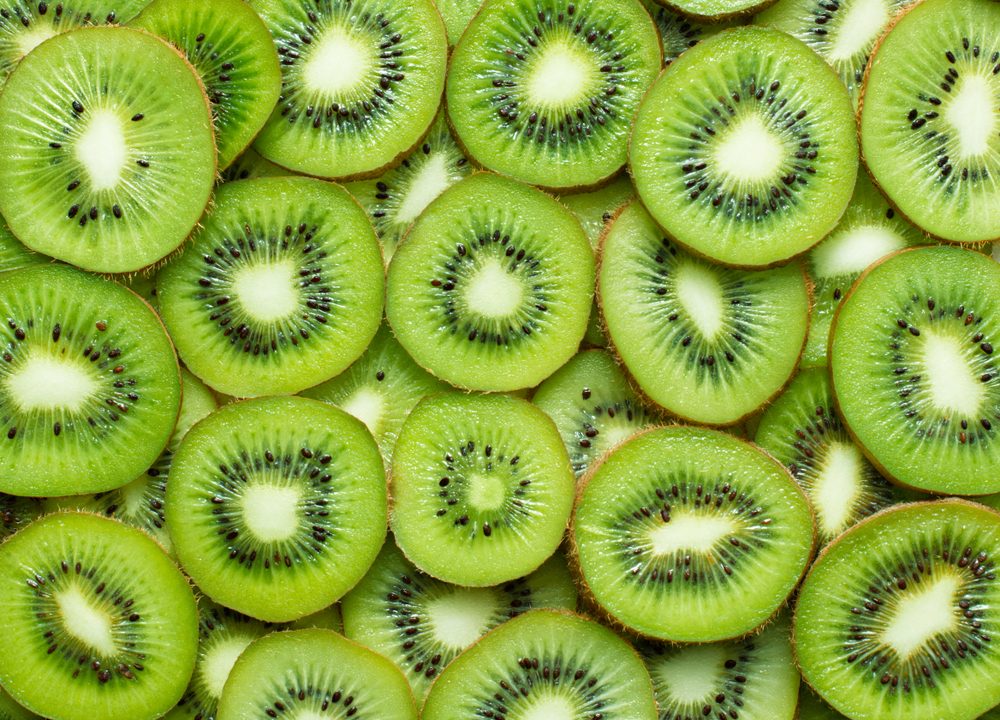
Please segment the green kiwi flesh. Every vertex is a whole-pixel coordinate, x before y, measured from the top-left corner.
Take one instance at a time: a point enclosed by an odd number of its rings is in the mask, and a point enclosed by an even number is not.
[[[39,499],[35,498],[22,497],[0,494],[0,542],[35,520],[43,512],[43,506]]]
[[[661,4],[655,0],[642,0],[643,4],[653,19],[659,32],[664,61],[667,66],[688,49],[695,46],[698,42],[728,27],[729,23],[714,22],[710,23],[694,19],[676,10]]]
[[[255,150],[251,147],[245,150],[221,173],[223,182],[229,182],[239,180],[252,179],[260,177],[273,177],[293,174],[288,170],[265,159]]]
[[[483,0],[436,0],[436,5],[446,26],[449,45],[455,46],[472,19],[483,4]]]
[[[743,17],[763,9],[775,2],[775,0],[656,0],[661,4],[673,8],[684,15],[703,22],[715,23]]]
[[[14,701],[1,687],[0,689],[0,720],[38,720],[39,717]]]
[[[0,221],[0,272],[20,269],[28,266],[45,262],[47,258],[29,250],[11,233],[4,222]]]

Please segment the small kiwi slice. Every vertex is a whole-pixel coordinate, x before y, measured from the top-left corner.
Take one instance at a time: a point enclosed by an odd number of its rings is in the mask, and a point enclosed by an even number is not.
[[[431,576],[460,585],[482,587],[504,583],[532,572],[554,553],[563,537],[572,507],[574,482],[566,451],[555,425],[542,411],[523,400],[501,395],[474,396],[455,392],[428,397],[411,412],[398,437],[391,467],[392,527],[397,543],[412,563]]]
[[[405,677],[390,660],[346,639],[334,631],[322,629],[306,629],[271,634],[257,640],[239,657],[226,683],[216,720],[268,720],[276,717],[368,720],[417,720],[417,713],[413,697]]]
[[[652,400],[676,415],[706,424],[732,424],[754,412],[780,391],[795,371],[806,338],[810,299],[803,268],[797,262],[773,270],[740,270],[715,265],[689,254],[667,238],[638,201],[626,206],[603,238],[598,277],[598,294],[608,337],[642,391]]]
[[[638,0],[494,0],[485,4],[469,25],[453,53],[447,80],[446,94],[449,118],[460,143],[477,162],[488,168],[533,184],[560,189],[593,186],[612,177],[625,165],[630,122],[641,99],[660,69],[662,59],[656,28]]]
[[[228,166],[222,173],[222,180],[226,182],[263,177],[270,177],[290,175],[290,171],[265,159],[251,147],[247,149]]]
[[[443,93],[447,55],[446,29],[431,0],[251,0],[250,5],[258,12],[270,30],[279,54],[283,79],[277,107],[255,143],[255,148],[267,159],[295,171],[317,176],[344,178],[370,176],[397,162],[416,145],[432,123]]]
[[[995,647],[994,632],[1000,622],[1000,586],[997,581],[996,559],[1000,554],[1000,514],[975,503],[950,499],[897,506],[884,511],[848,530],[822,553],[800,589],[794,627],[796,655],[805,679],[829,704],[849,717],[873,720],[900,720],[912,718],[947,718],[951,720],[972,720],[1000,702],[1000,684],[996,683],[1000,653]]]
[[[29,250],[12,234],[6,224],[0,218],[0,273],[46,262],[47,258]]]
[[[153,0],[131,24],[164,38],[181,51],[199,74],[211,104],[218,152],[218,167],[224,170],[247,147],[268,119],[281,91],[281,71],[271,35],[258,14],[242,0],[213,0],[209,4],[198,0]]]
[[[321,610],[293,621],[285,626],[289,629],[310,629],[315,628],[333,630],[339,633],[343,633],[344,627],[340,604],[333,604]]]
[[[14,234],[30,248],[88,269],[103,272],[129,272],[156,262],[179,246],[200,217],[208,201],[216,172],[216,156],[209,107],[199,78],[175,49],[146,32],[122,27],[91,27],[60,34],[31,52],[9,77],[0,98],[0,126],[7,129],[0,137],[0,209]]]
[[[804,681],[800,686],[797,720],[844,720],[845,717],[833,709],[818,696]]]
[[[13,496],[0,494],[0,542],[35,520],[42,512],[43,508],[39,499]]]
[[[911,7],[881,40],[871,61],[861,101],[860,135],[863,158],[876,183],[907,218],[932,234],[953,241],[976,242],[1000,239],[1000,192],[994,180],[1000,173],[1000,134],[996,133],[997,95],[1000,90],[1000,4],[978,0],[928,0]]]
[[[483,0],[436,0],[436,5],[441,15],[446,27],[449,45],[453,46],[457,43],[472,19],[483,4]]]
[[[691,18],[705,22],[718,22],[745,17],[761,10],[773,4],[776,0],[655,0],[663,5],[670,7]]]
[[[676,10],[661,4],[656,0],[641,0],[653,19],[660,34],[661,45],[665,65],[668,65],[688,49],[695,46],[700,41],[728,27],[731,23],[717,22],[710,23],[697,20]]]
[[[118,717],[140,720],[158,719],[179,701],[194,669],[197,640],[197,611],[194,596],[185,578],[157,544],[140,531],[115,521],[80,513],[54,513],[41,518],[11,537],[0,548],[0,632],[4,639],[4,650],[0,655],[0,683],[20,704],[52,720],[89,720]]]
[[[616,621],[643,635],[672,641],[705,642],[733,638],[753,632],[775,614],[798,583],[812,555],[814,526],[812,512],[805,495],[782,465],[756,447],[724,433],[701,428],[676,426],[646,431],[616,448],[588,475],[580,492],[570,535],[582,580],[589,595]]]
[[[845,88],[825,62],[798,40],[773,29],[751,26],[728,29],[696,45],[669,66],[647,95],[636,116],[630,147],[631,170],[637,192],[654,218],[672,238],[700,254],[726,264],[742,266],[774,265],[809,249],[833,229],[849,202],[857,174],[857,146],[853,110]]]
[[[39,716],[36,715],[17,703],[0,687],[0,720],[40,720]]]
[[[993,348],[1000,345],[1000,266],[984,255],[956,247],[927,247],[900,251],[870,268],[853,287],[836,316],[831,343],[830,360],[834,392],[846,426],[883,474],[899,483],[917,489],[946,494],[987,494],[1000,491],[1000,368]]]
[[[118,284],[69,267],[52,263],[0,274],[0,438],[0,492],[25,496],[66,495],[109,490],[129,482],[150,466],[166,446],[177,418],[181,397],[179,370],[169,338],[155,313],[141,299]]]
[[[376,332],[382,315],[384,268],[376,237],[364,212],[342,187],[309,178],[279,177],[225,183],[217,188],[213,206],[184,250],[158,273],[157,282],[161,313],[187,367],[215,390],[240,397],[297,392],[337,375],[359,357]]]

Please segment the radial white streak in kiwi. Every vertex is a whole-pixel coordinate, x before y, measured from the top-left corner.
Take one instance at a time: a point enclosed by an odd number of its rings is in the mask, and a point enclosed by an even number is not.
[[[295,711],[294,720],[330,720],[330,716],[326,714],[322,714],[309,709],[299,709]]]
[[[83,592],[74,585],[56,593],[57,606],[66,632],[102,656],[107,657],[114,656],[117,651],[112,632],[112,619],[99,608],[94,606]]]
[[[734,181],[754,182],[774,177],[780,168],[785,155],[785,150],[781,142],[766,126],[761,118],[756,114],[748,114],[729,131],[717,144],[714,155],[714,160],[719,171]]]
[[[107,109],[96,108],[90,111],[86,117],[87,125],[74,146],[75,157],[85,169],[93,190],[98,191],[112,189],[118,185],[127,160],[128,147],[122,122],[115,112]]]
[[[235,635],[211,646],[200,661],[199,672],[205,687],[212,697],[217,699],[221,697],[224,685],[235,663],[244,650],[255,638],[249,635]]]
[[[362,38],[342,27],[333,27],[314,43],[303,68],[303,83],[307,89],[326,96],[335,97],[350,91],[361,84],[371,70],[375,61],[373,48],[364,42]]]
[[[957,624],[956,597],[961,585],[960,580],[951,574],[936,578],[929,586],[920,586],[907,593],[891,611],[891,617],[881,637],[882,642],[892,648],[900,658],[905,659],[924,648],[936,636],[954,629]]]
[[[658,556],[669,555],[682,551],[708,553],[723,539],[737,529],[730,518],[708,515],[680,514],[675,516],[668,522],[654,528],[648,535],[653,554]]]
[[[425,607],[434,638],[445,647],[458,651],[462,651],[477,641],[490,629],[492,621],[499,609],[498,599],[495,590],[488,588],[456,588],[450,592],[428,601]]]
[[[470,504],[479,511],[490,511],[498,509],[503,505],[506,495],[506,489],[503,481],[498,475],[490,473],[472,473],[467,480],[469,487],[468,499]]]
[[[567,697],[551,690],[540,695],[536,699],[508,716],[512,720],[577,720],[580,716],[574,703]]]
[[[275,262],[261,263],[246,267],[238,271],[233,282],[233,291],[242,307],[256,320],[267,322],[283,319],[292,315],[298,306],[298,294],[296,288],[295,265],[289,260]]]
[[[689,646],[672,655],[657,661],[651,669],[655,681],[659,689],[666,689],[669,696],[680,704],[689,704],[704,701],[718,686],[718,682],[724,668],[725,654],[722,648],[716,645]]]
[[[63,410],[75,413],[98,391],[99,383],[86,369],[72,360],[40,354],[32,354],[26,363],[8,377],[6,387],[16,405],[23,410]]]
[[[711,269],[699,264],[688,263],[678,267],[675,277],[677,296],[686,313],[706,340],[712,340],[724,326],[725,306],[722,288],[716,275]]]
[[[841,7],[839,27],[827,53],[829,59],[834,62],[849,60],[853,57],[869,51],[890,18],[886,0],[854,0]]]
[[[862,271],[875,261],[891,252],[903,248],[906,244],[902,238],[886,226],[874,224],[856,226],[825,241],[814,250],[813,261],[815,275],[819,278],[833,277],[858,273]]]
[[[396,221],[401,224],[408,224],[417,218],[429,204],[453,183],[450,175],[446,166],[447,160],[444,154],[440,153],[429,156],[409,182],[408,190],[401,201],[396,214]]]
[[[837,534],[847,526],[852,514],[852,509],[857,500],[861,490],[860,481],[863,471],[863,458],[860,452],[852,443],[834,442],[828,448],[818,467],[811,491],[822,531],[831,536]]]
[[[987,152],[996,129],[998,109],[993,84],[990,77],[978,74],[969,69],[963,76],[960,83],[954,92],[945,112],[945,118],[956,132],[959,154],[962,159],[977,157]]]
[[[615,447],[631,437],[637,432],[637,428],[632,425],[613,425],[601,429],[600,436],[608,450]]]
[[[46,23],[37,22],[33,24],[31,29],[17,34],[16,39],[16,44],[22,57],[26,55],[43,42],[58,34],[53,26]]]
[[[489,257],[477,270],[473,276],[469,279],[464,297],[465,302],[471,310],[486,318],[501,318],[509,316],[520,307],[523,299],[523,285],[503,267],[498,260]]]
[[[978,414],[985,397],[985,387],[978,380],[959,340],[952,336],[924,331],[923,353],[924,375],[927,379],[932,405],[939,411],[947,415],[953,412],[965,416],[974,416]]]
[[[576,47],[568,41],[556,41],[549,44],[539,53],[538,58],[529,69],[525,86],[526,95],[531,104],[544,108],[558,108],[574,105],[584,99],[596,81],[597,70],[594,66],[595,59],[586,51]]]
[[[242,511],[244,520],[253,535],[261,542],[276,542],[288,539],[294,535],[298,525],[298,508],[301,497],[300,491],[295,487],[264,484],[256,484],[247,487],[242,497]]]
[[[373,435],[377,430],[385,411],[385,400],[381,394],[366,387],[359,388],[341,404],[341,409],[362,421]]]

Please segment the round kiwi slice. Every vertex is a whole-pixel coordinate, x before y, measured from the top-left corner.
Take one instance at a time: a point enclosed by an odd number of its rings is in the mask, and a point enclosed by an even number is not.
[[[907,11],[880,42],[871,61],[861,101],[860,135],[863,158],[876,183],[909,219],[932,234],[952,241],[975,242],[1000,238],[1000,192],[994,180],[1000,173],[1000,135],[997,131],[997,96],[1000,86],[1000,5],[976,0],[926,0]]]
[[[289,171],[265,159],[251,147],[247,149],[228,166],[222,173],[222,180],[226,182],[263,177],[270,177],[290,175]]]
[[[476,161],[488,168],[530,183],[553,188],[591,187],[611,177],[625,165],[630,122],[641,99],[660,69],[662,60],[656,28],[638,0],[496,0],[486,3],[470,24],[452,54],[446,93],[449,117],[460,143]]]
[[[717,22],[744,17],[761,10],[773,4],[776,0],[655,0],[663,5],[670,7],[691,18],[705,22]]]
[[[852,106],[845,88],[825,62],[798,40],[773,29],[752,26],[729,29],[696,45],[671,65],[646,96],[637,114],[631,140],[630,163],[636,190],[654,218],[672,238],[702,255],[732,266],[762,266],[775,264],[808,250],[833,229],[849,202],[857,174],[857,144]]]
[[[524,614],[502,625],[474,645],[451,664],[433,685],[423,710],[422,720],[452,720],[457,717],[546,719],[657,720],[657,712],[650,678],[640,659],[629,644],[610,630],[566,611],[539,609]]]
[[[0,125],[7,129],[0,137],[0,209],[14,234],[30,248],[88,269],[103,272],[127,272],[150,265],[177,248],[197,222],[208,201],[216,172],[215,149],[209,107],[200,81],[186,61],[166,43],[140,30],[118,27],[90,27],[63,33],[33,50],[9,77],[0,98]]]
[[[782,388],[795,371],[806,338],[810,300],[804,270],[797,262],[774,270],[740,270],[715,265],[689,254],[668,239],[637,200],[625,208],[612,224],[603,239],[598,277],[598,296],[610,341],[641,389],[650,399],[677,415],[706,424],[733,424],[761,407]]]
[[[216,720],[265,720],[282,717],[304,720],[315,718],[366,720],[416,720],[417,713],[413,697],[405,677],[390,660],[346,639],[334,631],[322,629],[306,629],[271,634],[256,641],[239,657],[226,683]]]
[[[384,268],[376,237],[362,209],[341,186],[306,178],[280,177],[256,179],[223,184],[216,191],[213,206],[184,250],[158,273],[157,286],[162,316],[187,367],[215,390],[240,397],[297,392],[337,375],[359,357],[376,332],[382,316]]]
[[[211,105],[218,151],[218,168],[225,169],[247,147],[268,119],[281,91],[281,72],[271,35],[255,11],[242,0],[213,0],[209,4],[198,0],[153,0],[131,24],[160,36],[178,48],[192,64],[202,80]]]
[[[417,144],[432,123],[443,93],[447,54],[446,30],[432,0],[252,0],[251,4],[269,28],[280,57],[283,87],[276,108],[254,145],[265,158],[297,172],[324,177],[343,178],[369,176],[398,161]]]
[[[653,19],[660,34],[661,45],[665,65],[669,65],[682,53],[704,39],[729,26],[729,23],[719,22],[708,23],[697,20],[676,10],[661,4],[656,0],[641,0]]]
[[[1,687],[0,689],[0,720],[39,720],[39,717],[14,701]]]
[[[45,256],[34,253],[27,249],[10,231],[4,222],[0,219],[0,273],[46,262]]]
[[[166,446],[177,418],[181,397],[179,372],[173,349],[161,323],[147,303],[115,283],[63,265],[40,265],[0,275],[0,441],[0,492],[30,496],[66,495],[109,490],[127,483],[148,468]]]
[[[594,255],[579,222],[557,201],[534,188],[490,173],[477,173],[449,188],[426,209],[395,253],[388,269],[386,313],[398,340],[416,362],[447,382],[469,389],[505,391],[535,386],[573,356],[585,332],[592,299]]]
[[[993,634],[1000,621],[1000,586],[997,581],[995,558],[1000,556],[1000,514],[977,504],[951,499],[942,501],[915,503],[888,509],[850,529],[824,551],[801,587],[795,617],[795,649],[804,678],[829,704],[849,717],[873,720],[901,720],[911,718],[942,718],[971,720],[1000,702],[1000,686],[996,682],[1000,659]]]
[[[361,579],[379,551],[386,533],[386,490],[384,469],[376,444],[361,422],[333,406],[302,398],[275,397],[239,402],[224,406],[188,431],[175,455],[167,488],[166,519],[178,558],[197,585],[214,601],[256,618],[274,622],[294,620],[329,606]]]
[[[1000,345],[1000,266],[982,254],[954,247],[929,247],[901,251],[869,269],[853,287],[835,318],[830,355],[833,387],[844,423],[884,475],[908,487],[947,494],[987,494],[1000,491],[1000,370],[993,347]]]
[[[428,397],[415,408],[405,422],[397,440],[391,468],[392,528],[399,546],[414,565],[433,577],[460,585],[480,587],[504,583],[534,571],[555,552],[564,535],[572,506],[574,482],[565,448],[554,424],[543,412],[526,401],[502,395],[475,396],[455,392]]]
[[[590,595],[614,620],[646,636],[680,642],[706,642],[733,638],[753,632],[777,612],[799,581],[812,555],[814,523],[807,497],[778,462],[750,444],[723,433],[700,428],[677,426],[646,431],[620,446],[596,466],[581,489],[570,533],[582,580]]]
[[[0,683],[21,704],[51,720],[89,720],[116,717],[143,720],[159,718],[178,702],[193,672],[197,642],[197,612],[194,596],[185,578],[155,542],[140,531],[117,522],[82,513],[54,513],[32,523],[0,546],[0,628],[5,648],[0,655]]]

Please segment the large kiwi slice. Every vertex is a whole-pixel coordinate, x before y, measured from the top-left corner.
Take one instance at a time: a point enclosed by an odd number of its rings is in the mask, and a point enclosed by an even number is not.
[[[585,332],[592,299],[594,257],[588,240],[573,215],[552,198],[534,188],[488,173],[477,173],[449,188],[426,209],[395,253],[388,269],[386,315],[401,344],[419,364],[444,380],[469,389],[505,391],[535,386],[573,356]]]
[[[1000,553],[1000,514],[977,504],[951,499],[893,507],[857,525],[829,546],[816,563],[800,590],[795,619],[796,655],[806,681],[829,703],[849,717],[873,720],[899,720],[919,718],[973,719],[1000,702],[1000,685],[996,681],[1000,660],[994,633],[1000,622],[1000,595],[995,562]]]
[[[122,486],[146,470],[166,446],[176,420],[181,398],[179,371],[173,349],[160,321],[145,302],[117,284],[62,265],[41,265],[0,275],[0,439],[0,491],[18,495],[45,496],[98,492]]]
[[[666,237],[639,202],[633,202],[617,217],[603,239],[598,278],[598,293],[604,321],[612,344],[645,394],[672,413],[704,424],[731,424],[754,412],[779,391],[795,371],[808,329],[809,294],[803,269],[797,262],[774,270],[740,270],[715,265],[687,253]]]
[[[677,426],[647,431],[619,446],[588,476],[578,498],[571,535],[581,577],[590,595],[615,620],[644,635],[673,641],[706,642],[737,637],[754,631],[774,615],[797,584],[812,557],[814,521],[806,496],[779,462],[753,446],[724,433],[700,428]]]
[[[157,286],[162,316],[187,367],[215,390],[239,397],[296,392],[335,376],[358,358],[376,332],[381,319],[384,271],[377,240],[363,209],[341,187],[313,179],[284,177],[256,179],[224,184],[216,190],[213,206],[184,250],[158,273]]]
[[[447,83],[448,114],[459,141],[475,160],[488,168],[530,183],[555,188],[591,187],[612,176],[625,165],[630,122],[641,99],[662,65],[657,29],[638,0],[495,0],[486,3],[470,24],[453,52]]]
[[[369,176],[398,161],[417,144],[433,120],[443,91],[447,51],[446,30],[432,0],[252,0],[251,4],[270,29],[280,58],[283,80],[278,105],[254,146],[267,159],[296,171],[316,176],[341,178]]]
[[[1000,173],[1000,136],[996,131],[997,97],[1000,87],[1000,4],[975,0],[928,0],[906,12],[879,44],[870,65],[861,103],[860,136],[864,159],[877,184],[906,216],[930,233],[953,241],[974,242],[1000,238],[1000,193],[994,180]]]
[[[161,40],[139,30],[117,27],[91,27],[62,34],[32,51],[9,77],[0,99],[0,126],[7,129],[0,137],[0,209],[14,234],[29,247],[87,269],[105,272],[127,272],[152,264],[174,250],[190,232],[207,204],[216,172],[214,139],[208,104],[199,79],[183,57]]]
[[[178,702],[194,668],[197,643],[197,612],[194,596],[185,578],[154,541],[140,531],[117,522],[88,514],[54,513],[35,522],[0,546],[0,629],[5,645],[0,657],[0,681],[19,703],[52,720],[90,720],[115,717],[144,720],[159,718]]]
[[[635,120],[629,157],[636,190],[654,218],[674,239],[698,253],[727,264],[746,266],[772,265],[807,250],[832,230],[849,203],[857,172],[857,145],[852,107],[845,88],[825,62],[798,40],[773,29],[752,26],[729,29],[696,45],[671,64],[644,99]]]
[[[1000,492],[1000,370],[994,348],[1000,346],[1000,266],[982,254],[954,247],[929,247],[901,251],[869,269],[854,286],[835,318],[830,358],[834,392],[845,424],[882,473],[904,485],[933,492],[976,495]]]

